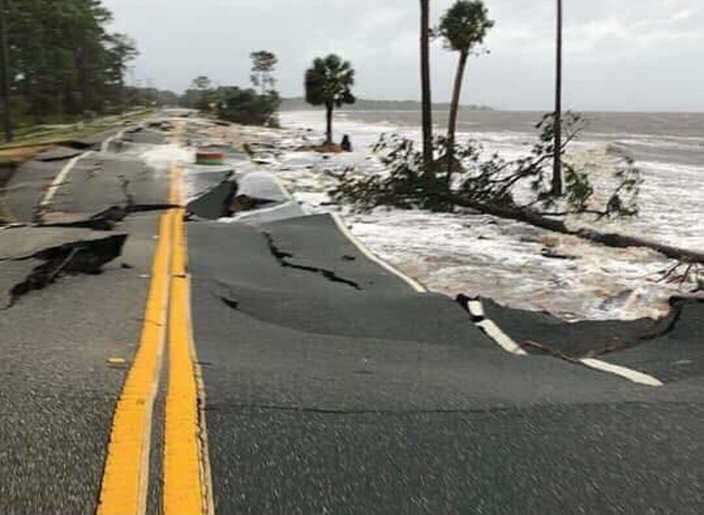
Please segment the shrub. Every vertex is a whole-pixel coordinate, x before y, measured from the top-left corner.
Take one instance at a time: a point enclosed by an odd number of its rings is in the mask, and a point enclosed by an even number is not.
[[[224,87],[217,90],[218,101],[217,112],[219,118],[233,122],[248,125],[277,126],[277,114],[280,103],[280,99],[277,93],[272,91],[262,95],[250,88],[246,89],[235,87]]]

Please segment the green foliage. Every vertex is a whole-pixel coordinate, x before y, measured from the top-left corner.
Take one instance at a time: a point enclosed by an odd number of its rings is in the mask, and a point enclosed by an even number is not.
[[[261,94],[264,94],[268,91],[274,89],[276,81],[273,75],[278,59],[272,52],[263,50],[249,54],[252,61],[251,76],[251,81],[254,86],[261,88]]]
[[[197,90],[204,91],[211,89],[212,83],[211,79],[207,76],[201,75],[193,79],[192,84],[192,88]]]
[[[59,115],[68,117],[80,115],[88,111],[101,112],[122,108],[124,104],[124,75],[128,64],[137,54],[134,42],[123,34],[109,32],[107,28],[112,19],[111,13],[103,6],[100,0],[7,0],[5,4],[11,72],[11,88],[13,99],[20,98],[22,104],[27,105],[27,111],[37,122]]]
[[[277,115],[280,99],[277,93],[273,91],[263,95],[258,94],[254,89],[244,89],[236,87],[221,87],[216,92],[218,103],[218,117],[225,120],[246,125],[254,125],[277,126]]]
[[[404,209],[421,208],[433,208],[433,199],[429,192],[427,175],[423,173],[423,153],[417,150],[413,141],[397,135],[382,135],[374,149],[388,173],[384,175],[369,174],[360,176],[350,175],[351,169],[342,177],[338,186],[331,193],[333,200],[352,204],[361,211],[367,211],[381,205],[391,206]]]
[[[207,111],[211,108],[209,106],[217,101],[217,97],[215,92],[212,88],[212,81],[208,76],[200,75],[193,79],[190,90],[189,88],[185,93],[183,102],[185,106],[202,111]]]
[[[482,44],[488,31],[494,26],[495,22],[489,19],[487,9],[481,0],[457,0],[453,6],[448,10],[441,20],[438,33],[444,40],[447,47],[455,51],[470,53]]]
[[[352,104],[355,100],[350,88],[354,85],[355,73],[349,61],[344,61],[338,56],[333,53],[324,58],[316,58],[311,68],[306,71],[305,78],[306,101],[310,104],[316,106],[322,105],[340,107],[345,104]]]
[[[540,134],[529,156],[508,162],[496,154],[486,157],[480,144],[472,140],[463,146],[457,145],[451,150],[447,138],[438,138],[433,142],[437,168],[450,153],[462,164],[453,170],[455,180],[450,183],[442,175],[430,179],[423,172],[422,155],[410,140],[396,135],[382,137],[375,148],[386,173],[363,175],[346,173],[331,194],[335,201],[352,204],[356,209],[364,211],[382,205],[403,208],[420,208],[452,211],[458,198],[494,206],[518,210],[529,210],[537,214],[553,216],[564,216],[568,214],[591,214],[601,218],[633,216],[638,214],[637,199],[641,182],[640,174],[632,159],[625,159],[615,170],[613,176],[613,189],[603,202],[597,200],[589,175],[571,163],[565,161],[565,194],[558,198],[551,193],[550,166],[553,155],[553,115],[547,114],[535,125]],[[575,113],[567,113],[563,119],[565,138],[561,155],[585,126],[585,120]]]
[[[126,103],[131,106],[140,107],[148,107],[157,106],[157,107],[172,106],[171,107],[180,105],[181,98],[174,92],[166,90],[161,90],[154,88],[148,88],[126,87],[125,92]]]

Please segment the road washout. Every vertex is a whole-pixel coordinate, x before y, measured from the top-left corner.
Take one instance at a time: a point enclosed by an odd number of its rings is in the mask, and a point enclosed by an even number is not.
[[[152,166],[141,157],[141,152],[130,152],[130,145],[161,145],[172,127],[168,122],[156,120],[158,130],[139,125],[61,143],[38,153],[12,170],[7,176],[0,194],[5,219],[0,220],[0,303],[6,310],[30,292],[48,287],[66,275],[101,274],[103,265],[119,257],[129,234],[119,231],[119,224],[134,213],[165,210],[172,206],[167,202],[168,180],[164,174],[168,169]],[[108,142],[108,152],[100,151]],[[61,183],[57,180],[62,176],[66,177]]]
[[[700,300],[676,295],[676,289],[665,289],[668,294],[665,307],[649,311],[647,316],[631,316],[629,320],[620,320],[613,314],[635,300],[633,292],[627,291],[603,302],[604,313],[599,317],[583,317],[584,321],[568,320],[552,314],[514,306],[505,307],[491,299],[492,295],[482,293],[482,299],[500,327],[530,354],[547,354],[570,360],[600,357],[621,359],[621,353],[640,346],[649,347],[664,346],[667,339],[667,348],[657,367],[645,366],[668,380],[678,380],[702,373],[703,358],[694,339],[701,331],[690,331],[673,339],[676,328],[687,326],[697,327],[697,321],[702,317]],[[263,142],[258,139],[260,132],[244,128],[253,140],[248,144],[253,160],[245,164],[238,159],[229,163],[235,171],[191,202],[195,214],[200,203],[207,203],[211,212],[228,214],[218,219],[214,215],[204,218],[225,223],[242,222],[259,228],[278,219],[266,219],[272,196],[278,206],[290,201],[287,194],[271,195],[266,189],[279,187],[285,191],[284,184],[294,188],[298,184],[293,180],[286,181],[286,173],[276,170],[272,163],[280,162],[282,151],[275,148],[266,137]],[[307,262],[300,264],[296,253],[268,231],[261,230],[261,235],[279,265],[320,274],[327,279],[360,290],[364,287],[331,269]],[[256,200],[244,212],[233,212],[229,207],[248,177],[257,177],[260,188],[246,191]],[[292,213],[287,219],[294,220],[326,215],[340,206],[323,206],[330,209],[312,209],[296,189],[290,192],[306,213]],[[544,236],[539,229],[521,227],[521,224],[508,224],[482,216],[488,226],[498,225],[521,236],[520,242],[524,248],[530,243],[524,239],[527,231],[532,231],[537,241]],[[547,252],[544,244],[537,258],[541,260],[540,267],[555,263],[569,266],[584,256],[554,258],[556,251]],[[227,294],[217,293],[227,305],[235,309],[247,310],[247,302],[230,287]],[[457,302],[464,307],[464,299],[477,297],[476,290],[458,288]],[[210,136],[206,128],[202,128],[201,141],[216,145],[224,142]],[[644,256],[662,266],[668,260],[646,251]],[[314,172],[322,176],[323,183],[335,173],[314,168]],[[272,138],[282,137],[280,131],[264,131]],[[328,161],[336,156],[312,156],[317,160]],[[308,308],[325,311],[322,302]],[[494,271],[493,263],[485,262],[483,268]],[[270,319],[259,310],[254,316]],[[256,199],[256,191],[262,192],[262,198]],[[624,258],[613,252],[612,259]],[[445,215],[445,222],[456,215]],[[598,249],[607,254],[613,249]],[[626,249],[625,254],[630,255],[633,249]],[[264,304],[271,307],[273,299]],[[353,296],[348,301],[354,303]]]

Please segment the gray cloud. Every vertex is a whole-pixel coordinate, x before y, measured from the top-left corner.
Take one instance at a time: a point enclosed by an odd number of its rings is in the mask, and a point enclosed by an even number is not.
[[[358,73],[357,93],[364,98],[417,99],[418,95],[418,0],[197,0],[103,0],[115,13],[115,27],[136,37],[142,54],[136,64],[136,77],[162,87],[183,90],[195,75],[205,73],[221,84],[246,84],[249,76],[249,51],[266,48],[279,54],[279,86],[284,96],[302,95],[302,73],[314,56],[333,51],[352,61]],[[698,0],[564,0],[566,13],[565,56],[566,100],[575,109],[668,110],[704,110],[704,72],[700,64],[704,61],[704,10]],[[486,0],[492,16],[497,23],[486,43],[491,53],[471,61],[463,102],[515,109],[547,109],[551,102],[553,74],[554,0]],[[444,50],[438,41],[433,52],[434,94],[438,101],[448,100],[456,56]],[[436,21],[453,0],[433,0],[433,14]]]

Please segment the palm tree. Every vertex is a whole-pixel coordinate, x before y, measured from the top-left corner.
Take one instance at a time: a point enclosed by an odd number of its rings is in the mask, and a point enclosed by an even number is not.
[[[562,151],[562,129],[561,125],[562,107],[562,0],[557,0],[557,23],[556,46],[556,74],[555,97],[554,130],[554,152],[553,165],[552,194],[556,196],[561,196],[563,192],[562,169],[561,155]]]
[[[488,11],[481,0],[457,0],[455,4],[446,12],[441,21],[439,29],[440,35],[444,38],[446,47],[460,54],[455,80],[451,105],[448,132],[448,151],[447,155],[448,177],[449,182],[454,160],[454,150],[458,112],[462,86],[469,56],[478,46],[482,44],[487,33],[494,25],[494,21],[488,18]]]
[[[429,48],[430,32],[429,21],[430,9],[429,0],[420,0],[421,12],[420,44],[421,58],[422,107],[423,162],[425,174],[431,174],[433,169],[432,126],[432,111],[431,82]]]
[[[332,121],[334,108],[347,104],[355,103],[355,98],[351,92],[351,88],[354,84],[355,73],[349,61],[344,61],[338,56],[333,53],[324,58],[315,58],[312,67],[305,72],[305,81],[306,101],[310,104],[316,106],[324,105],[326,109],[326,144],[331,144],[333,140]]]

